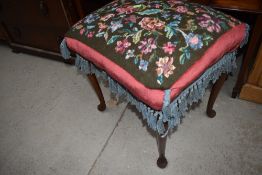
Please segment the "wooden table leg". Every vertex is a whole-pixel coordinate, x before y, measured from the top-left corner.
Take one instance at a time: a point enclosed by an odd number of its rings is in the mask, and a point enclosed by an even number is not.
[[[213,106],[218,95],[218,94],[220,91],[224,83],[227,78],[227,74],[225,73],[223,73],[219,78],[215,84],[213,85],[210,96],[209,98],[206,112],[209,117],[211,118],[215,117],[216,113],[216,112],[213,108]]]
[[[104,97],[99,84],[95,75],[96,74],[90,74],[89,73],[88,78],[92,86],[96,93],[96,94],[100,101],[100,103],[97,107],[99,111],[104,111],[106,109],[106,105],[105,102]]]
[[[166,143],[167,139],[167,135],[165,135],[165,137],[160,136],[162,135],[157,134],[157,143],[159,155],[159,158],[157,160],[157,166],[160,168],[164,168],[166,167],[168,163],[166,158],[165,155]],[[167,129],[167,123],[164,124],[166,129]]]

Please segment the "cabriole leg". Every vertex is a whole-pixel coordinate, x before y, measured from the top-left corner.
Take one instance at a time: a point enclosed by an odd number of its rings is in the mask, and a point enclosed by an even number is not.
[[[164,168],[166,167],[168,163],[166,158],[165,155],[166,144],[167,136],[166,136],[162,138],[158,133],[157,138],[157,143],[158,147],[159,157],[157,160],[157,166],[160,168]]]
[[[213,108],[213,106],[218,95],[224,83],[227,78],[227,74],[225,73],[221,74],[221,75],[217,81],[213,86],[211,92],[208,102],[206,113],[207,113],[208,117],[212,118],[215,117],[216,113],[216,112]]]
[[[90,74],[89,73],[88,78],[92,86],[95,91],[97,96],[99,99],[100,103],[97,107],[99,111],[104,111],[106,109],[106,105],[105,102],[104,97],[99,84],[95,75],[96,74]]]

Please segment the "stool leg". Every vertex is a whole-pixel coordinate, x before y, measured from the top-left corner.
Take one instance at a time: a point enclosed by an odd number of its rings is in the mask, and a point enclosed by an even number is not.
[[[97,96],[99,99],[100,103],[97,107],[99,111],[104,111],[106,108],[106,106],[105,102],[104,97],[99,84],[95,75],[96,74],[89,74],[88,77],[89,81],[90,81],[92,86],[95,91]]]
[[[163,137],[161,137],[158,133],[157,136],[157,143],[159,155],[159,158],[157,160],[157,166],[160,168],[164,168],[166,167],[168,163],[166,158],[165,155],[166,144],[167,136]]]
[[[224,83],[227,78],[227,74],[225,73],[223,73],[219,78],[215,84],[213,85],[210,96],[208,102],[206,113],[207,113],[208,117],[212,118],[215,117],[216,113],[216,112],[213,108],[213,106],[218,95],[218,94],[222,87]]]

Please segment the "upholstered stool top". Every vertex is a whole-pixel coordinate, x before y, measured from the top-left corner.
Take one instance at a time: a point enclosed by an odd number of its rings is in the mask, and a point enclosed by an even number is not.
[[[184,113],[176,109],[183,104],[183,108],[186,108],[187,104],[195,100],[196,96],[202,96],[205,88],[210,80],[216,80],[220,73],[225,72],[230,72],[234,64],[235,54],[234,50],[237,48],[245,41],[247,26],[234,18],[230,16],[206,6],[182,1],[170,0],[156,0],[152,1],[140,0],[119,0],[113,2],[94,12],[78,22],[66,33],[64,43],[62,43],[62,53],[65,58],[69,57],[68,51],[64,50],[66,46],[71,50],[78,54],[79,57],[76,64],[83,69],[83,64],[92,63],[89,72],[95,69],[105,73],[111,78],[111,80],[118,83],[135,97],[142,105],[146,105],[142,110],[147,110],[146,115],[151,115],[149,110],[155,110],[167,115],[165,121],[171,122],[168,117],[172,118],[173,113]],[[171,108],[169,103],[176,100],[175,108]],[[169,111],[166,110],[166,106],[170,107]],[[161,129],[156,129],[160,132]],[[173,126],[176,124],[169,124]]]

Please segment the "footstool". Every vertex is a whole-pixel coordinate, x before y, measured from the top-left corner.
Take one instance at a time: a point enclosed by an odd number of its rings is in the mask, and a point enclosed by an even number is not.
[[[157,133],[157,141],[159,153],[157,164],[160,168],[166,167],[167,163],[165,156],[165,147],[168,132],[177,126],[181,119],[192,104],[202,99],[205,91],[210,82],[214,83],[209,99],[206,112],[209,117],[213,117],[217,114],[213,109],[214,102],[227,76],[235,67],[236,49],[243,46],[247,42],[248,26],[236,19],[212,8],[198,4],[174,0],[156,0],[152,1],[140,0],[117,0],[88,15],[77,23],[66,33],[61,45],[61,54],[66,59],[72,59],[72,55],[76,54],[75,61],[76,67],[87,75],[100,101],[97,110],[104,111],[106,107],[104,98],[98,82],[97,77],[107,81],[111,92],[126,100],[136,107],[138,111],[142,113],[143,119],[147,121],[149,127]]]

